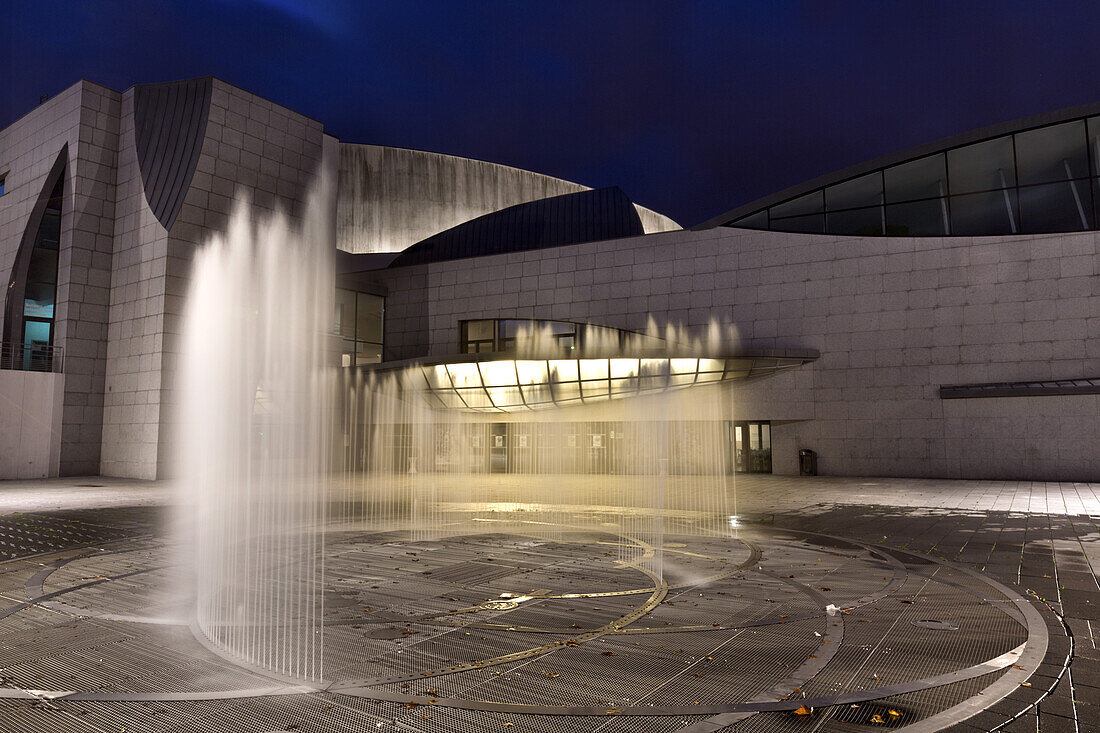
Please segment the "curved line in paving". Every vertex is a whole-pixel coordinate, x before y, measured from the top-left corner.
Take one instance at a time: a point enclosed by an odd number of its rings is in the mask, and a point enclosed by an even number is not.
[[[328,692],[354,697],[384,701],[497,712],[545,715],[603,716],[607,715],[646,716],[694,715],[736,712],[780,712],[794,710],[801,706],[822,707],[863,702],[942,686],[986,675],[1016,664],[1022,653],[1024,645],[998,657],[970,667],[941,675],[889,686],[825,697],[716,705],[669,706],[632,706],[620,708],[581,706],[546,706],[408,695],[363,687],[357,688],[304,684],[219,691],[174,693],[131,693],[48,691],[0,688],[0,698],[17,699],[45,699],[57,701],[97,701],[110,702],[238,699],[252,697]]]
[[[577,646],[604,636],[624,627],[649,613],[661,603],[667,594],[668,586],[660,576],[643,566],[640,561],[653,557],[656,548],[642,540],[622,535],[623,539],[629,540],[644,551],[638,562],[623,562],[625,566],[631,567],[648,576],[654,583],[654,591],[640,607],[590,632],[575,635],[568,639],[557,641],[489,659],[453,665],[447,667],[404,675],[368,680],[358,680],[345,683],[355,687],[383,685],[422,679],[459,672],[478,670],[514,661],[541,656],[568,646]]]
[[[416,616],[376,620],[370,617],[346,618],[326,623],[331,626],[362,625],[412,624],[439,625],[452,628],[472,628],[494,630],[519,631],[534,633],[548,633],[574,636],[578,634],[590,633],[597,630],[556,629],[476,622],[456,624],[432,624],[432,620],[449,618],[466,613],[472,613],[485,609],[487,604]],[[693,582],[666,586],[667,590],[692,587],[722,579],[749,569],[760,561],[762,554],[761,548],[748,540],[737,539],[750,550],[748,558],[734,567]],[[539,602],[547,600],[578,599],[647,594],[655,593],[657,585],[621,591],[548,595],[541,595],[530,600]],[[726,560],[663,547],[662,551],[693,555],[726,564]],[[716,627],[712,625],[704,628],[711,630],[727,628],[734,629],[742,627]],[[684,626],[669,629],[661,628],[661,632],[672,630],[684,630]],[[630,629],[618,629],[610,633],[627,633]],[[626,567],[635,567],[628,563],[622,563]]]
[[[107,582],[119,580],[163,569],[164,565],[101,578],[47,593],[44,585],[49,576],[65,565],[78,560],[113,555],[125,554],[149,548],[133,548],[135,549],[102,551],[94,555],[80,554],[53,561],[29,577],[23,585],[29,600],[0,611],[0,619],[17,612],[36,605],[73,616],[125,622],[162,625],[187,625],[185,620],[173,618],[163,618],[104,613],[86,609],[82,609],[52,600],[63,595]]]
[[[300,684],[221,691],[176,693],[122,693],[24,690],[0,687],[0,698],[47,699],[62,701],[154,701],[234,699],[265,696],[326,692],[370,699],[488,711],[548,715],[709,715],[790,711],[802,706],[823,707],[863,702],[942,686],[1011,668],[983,691],[981,702],[967,701],[904,728],[913,733],[931,731],[979,712],[1004,697],[1035,672],[1045,655],[1049,640],[1043,618],[1035,608],[1008,587],[969,568],[906,551],[891,550],[957,569],[996,590],[1015,604],[1026,623],[1028,640],[1016,648],[995,658],[961,670],[890,686],[826,697],[771,701],[761,700],[722,705],[664,706],[632,706],[619,709],[596,707],[544,706],[406,695],[370,688],[375,685],[408,679],[424,679],[423,673],[405,678],[314,685]],[[646,606],[603,627],[607,633],[643,616],[660,602],[654,592]],[[799,531],[860,546],[894,563],[902,564],[882,548],[849,539]],[[97,580],[45,595],[50,597],[100,583],[109,579]],[[535,648],[534,656],[560,648],[566,641]],[[0,612],[0,618],[28,605],[34,601]],[[642,557],[652,556],[653,547],[639,542],[647,554]],[[644,568],[631,565],[653,577],[657,589],[660,580]],[[805,669],[802,664],[787,681],[791,681]],[[497,660],[510,661],[517,655],[507,655]],[[145,570],[114,577],[119,578],[150,571]],[[872,595],[887,595],[886,588]],[[43,580],[53,569],[42,575]],[[1015,616],[1002,608],[1011,617]]]
[[[988,585],[1012,601],[1023,618],[1028,637],[1023,645],[1017,662],[1013,663],[1008,671],[983,690],[981,696],[974,696],[954,706],[904,728],[908,733],[930,733],[973,716],[1005,698],[1035,673],[1044,661],[1049,644],[1049,634],[1045,621],[1035,606],[1003,584],[965,566],[938,560],[905,550],[894,550],[908,555],[926,560],[930,559],[958,570]],[[999,605],[994,605],[1011,618],[1017,618]]]
[[[632,635],[725,630],[730,631],[799,622],[826,616],[824,609],[829,599],[822,597],[814,599],[823,611],[791,618],[767,619],[734,625],[703,625],[624,628],[612,633]],[[883,599],[901,588],[907,579],[909,571],[905,565],[887,553],[870,548],[866,548],[885,560],[894,573],[882,589],[838,608],[845,613]],[[484,622],[474,622],[466,624],[454,624],[453,628],[471,628],[528,633],[573,634],[578,632],[572,629],[522,626]],[[704,579],[691,585],[686,584],[676,585],[669,588],[690,587],[726,577],[748,569],[760,560],[763,551],[756,544],[740,538],[736,538],[752,549],[750,557],[736,568]],[[453,615],[450,611],[446,614],[435,614],[407,619],[394,619],[378,621],[351,619],[342,620],[332,625],[414,623],[424,623],[430,619]],[[722,562],[721,559],[664,547],[663,552],[677,552]],[[782,582],[788,582],[788,578],[766,572],[757,567],[756,572],[760,572]],[[649,589],[618,592],[616,594],[633,594],[653,591]],[[553,598],[566,598],[575,596],[540,596],[538,600]],[[584,594],[576,597],[593,597],[600,594]]]
[[[1013,665],[1021,655],[1024,644],[998,657],[964,669],[931,677],[888,686],[824,697],[717,705],[659,706],[629,706],[621,708],[582,706],[547,706],[406,695],[368,688],[344,688],[334,685],[325,689],[329,692],[375,700],[497,712],[543,715],[570,715],[593,716],[615,715],[636,716],[708,715],[735,712],[757,713],[792,711],[802,706],[823,707],[864,702],[938,687],[986,675]]]

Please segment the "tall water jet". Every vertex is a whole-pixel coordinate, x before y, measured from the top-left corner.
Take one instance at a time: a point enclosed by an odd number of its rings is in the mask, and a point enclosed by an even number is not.
[[[225,236],[216,237],[196,253],[187,303],[180,366],[181,424],[179,446],[179,472],[189,537],[184,542],[193,591],[194,628],[212,644],[251,664],[294,677],[318,679],[323,675],[322,611],[324,495],[330,453],[333,377],[331,338],[333,303],[332,234],[322,196],[313,196],[304,222],[296,226],[281,214],[253,222],[248,204],[238,203]]]
[[[509,352],[346,373],[344,388],[345,481],[329,517],[347,529],[407,532],[415,541],[459,534],[510,533],[550,539],[575,530],[608,534],[622,563],[641,564],[660,577],[665,533],[728,535],[731,398],[717,384],[742,366],[730,359],[698,357],[731,348],[736,334],[715,324],[699,337],[674,328],[639,335],[588,325],[585,346],[564,349],[547,326],[518,331]]]

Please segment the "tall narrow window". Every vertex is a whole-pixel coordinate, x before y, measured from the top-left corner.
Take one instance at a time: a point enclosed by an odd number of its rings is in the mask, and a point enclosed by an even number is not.
[[[334,333],[342,337],[342,348],[341,365],[348,367],[382,362],[384,311],[384,298],[375,295],[337,288],[336,292],[334,322]]]
[[[59,178],[50,196],[36,234],[27,272],[22,313],[23,319],[22,337],[24,369],[39,369],[48,368],[54,335],[54,324],[63,192],[63,178]]]

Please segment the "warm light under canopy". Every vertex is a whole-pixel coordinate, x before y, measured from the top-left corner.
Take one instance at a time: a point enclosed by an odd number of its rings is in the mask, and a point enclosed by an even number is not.
[[[776,352],[732,357],[710,358],[687,357],[498,359],[457,361],[446,363],[404,365],[403,382],[407,388],[422,392],[433,407],[482,412],[511,412],[592,403],[707,384],[763,377],[813,361],[817,355],[809,352]],[[378,371],[391,371],[394,366],[386,365]]]

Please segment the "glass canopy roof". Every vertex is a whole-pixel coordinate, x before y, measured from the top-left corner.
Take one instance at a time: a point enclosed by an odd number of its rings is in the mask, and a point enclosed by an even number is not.
[[[763,377],[813,361],[817,354],[799,353],[711,358],[680,357],[638,358],[561,358],[478,361],[464,360],[451,363],[416,364],[404,368],[404,387],[422,392],[433,407],[481,412],[511,412],[592,403],[701,385]]]

